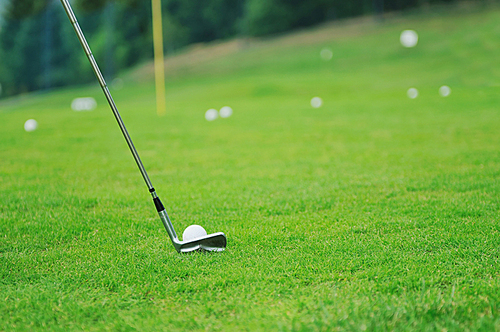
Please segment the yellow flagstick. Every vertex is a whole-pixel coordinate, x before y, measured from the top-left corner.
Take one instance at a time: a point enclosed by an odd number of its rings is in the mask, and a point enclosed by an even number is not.
[[[158,116],[166,115],[165,77],[164,61],[163,42],[163,32],[162,23],[161,4],[161,0],[152,0],[153,31],[154,53],[155,80],[156,88],[156,103]]]

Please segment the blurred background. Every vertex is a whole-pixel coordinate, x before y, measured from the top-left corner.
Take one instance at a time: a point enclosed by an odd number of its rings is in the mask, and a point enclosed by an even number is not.
[[[162,0],[164,51],[168,57],[184,51],[188,45],[235,38],[265,37],[325,22],[360,16],[373,15],[374,20],[383,20],[383,16],[394,12],[409,13],[416,11],[427,11],[446,10],[446,6],[457,4],[456,0],[282,0]],[[22,93],[91,82],[94,78],[84,54],[79,47],[73,31],[58,0],[0,0],[0,99]],[[111,80],[124,70],[138,64],[147,62],[153,58],[153,50],[151,1],[143,0],[72,0],[82,29],[86,34],[95,56],[107,80]],[[480,5],[488,5],[495,0],[478,0],[471,2]]]

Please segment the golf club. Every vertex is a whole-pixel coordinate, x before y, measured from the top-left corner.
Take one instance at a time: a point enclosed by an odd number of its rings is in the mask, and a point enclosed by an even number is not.
[[[197,250],[212,251],[223,251],[226,247],[227,242],[226,237],[222,232],[205,235],[188,241],[180,241],[177,236],[169,217],[152,184],[123,122],[102,74],[80,27],[77,21],[76,17],[68,0],[60,0],[83,48],[113,113],[135,160],[153,198],[153,201],[158,212],[161,220],[175,248],[179,252],[189,252]]]

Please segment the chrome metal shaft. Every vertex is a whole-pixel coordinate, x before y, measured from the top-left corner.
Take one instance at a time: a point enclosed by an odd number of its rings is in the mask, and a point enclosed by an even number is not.
[[[85,52],[102,89],[126,141],[140,171],[151,193],[153,194],[154,190],[153,186],[143,165],[138,153],[124,124],[119,113],[115,103],[111,95],[104,78],[100,70],[83,33],[80,27],[70,4],[68,0],[60,0],[71,22],[79,40]]]

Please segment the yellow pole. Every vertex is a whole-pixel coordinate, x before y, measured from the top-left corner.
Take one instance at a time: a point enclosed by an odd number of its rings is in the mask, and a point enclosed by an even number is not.
[[[152,0],[153,31],[154,53],[155,82],[156,88],[156,103],[158,116],[162,116],[166,114],[165,78],[164,60],[163,43],[163,32],[162,23],[161,4],[161,0]]]

